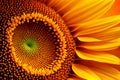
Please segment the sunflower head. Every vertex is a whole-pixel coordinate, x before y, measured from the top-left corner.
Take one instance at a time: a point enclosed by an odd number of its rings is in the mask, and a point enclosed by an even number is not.
[[[10,58],[12,63],[16,64],[15,68],[16,67],[17,67],[15,71],[19,71],[18,70],[19,66],[23,68],[19,70],[21,73],[19,74],[23,74],[27,76],[30,75],[29,78],[33,77],[32,76],[41,78],[42,79],[48,78],[49,79],[65,79],[67,78],[70,71],[71,71],[70,68],[72,62],[73,62],[75,50],[75,44],[71,34],[68,28],[60,16],[52,9],[48,7],[44,4],[39,1],[35,1],[29,0],[31,1],[24,1],[19,3],[20,7],[18,9],[18,4],[13,5],[15,6],[14,10],[12,4],[8,4],[9,8],[11,8],[7,11],[8,10],[3,10],[7,13],[5,16],[6,20],[5,18],[4,23],[8,25],[1,25],[6,29],[5,36],[5,41],[9,44],[7,45],[9,46],[4,48],[9,49],[9,53],[5,52],[6,55],[10,54],[9,57]],[[13,4],[17,2],[15,1],[13,1]],[[61,75],[63,75],[62,77],[58,77]],[[11,69],[8,70],[11,71]],[[19,77],[21,76],[16,76]]]
[[[0,68],[1,73],[0,78],[2,77],[3,80],[11,79],[20,80],[26,79],[26,80],[30,79],[41,80],[84,80],[82,79],[89,80],[119,80],[120,74],[120,54],[119,56],[120,48],[120,11],[118,7],[119,0],[0,0],[0,31],[1,31],[0,35],[2,42],[1,50],[0,55],[2,66]],[[116,16],[110,16],[114,14]],[[105,13],[108,11],[110,13]]]

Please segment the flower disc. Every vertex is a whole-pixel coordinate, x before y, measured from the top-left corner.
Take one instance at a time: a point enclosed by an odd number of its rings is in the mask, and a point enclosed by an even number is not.
[[[51,62],[52,63],[55,58],[55,56],[57,56],[55,52],[57,52],[54,50],[58,49],[55,47],[60,44],[57,44],[57,39],[58,39],[52,30],[48,29],[50,28],[42,22],[35,23],[35,22],[30,21],[29,23],[25,22],[24,24],[17,26],[13,32],[14,32],[13,39],[12,37],[13,46],[15,50],[15,54],[18,59],[21,60],[21,63],[32,65],[30,66],[36,69],[37,69],[48,66]]]
[[[3,42],[2,50],[3,50],[5,57],[2,57],[3,59],[4,64],[7,65],[11,66],[11,68],[7,67],[2,70],[4,71],[9,71],[7,72],[2,72],[7,76],[13,72],[13,76],[10,77],[14,78],[25,79],[30,79],[53,80],[66,80],[69,75],[71,68],[75,52],[75,44],[73,38],[70,33],[69,30],[60,16],[52,9],[39,1],[35,0],[26,1],[18,0],[13,0],[10,5],[8,2],[6,2],[2,4],[4,8],[1,13],[1,14],[5,15],[4,16],[2,20],[3,31],[3,35],[5,35]],[[8,60],[5,63],[4,61]]]

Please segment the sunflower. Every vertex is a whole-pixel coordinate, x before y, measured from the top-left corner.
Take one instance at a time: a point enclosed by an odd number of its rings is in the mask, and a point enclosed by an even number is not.
[[[60,0],[2,0],[0,3],[0,21],[1,39],[2,43],[0,55],[1,61],[0,59],[1,64],[0,71],[0,77],[4,80],[8,79],[23,80],[52,80],[120,80],[120,22],[120,14],[119,5],[120,1],[118,0]]]

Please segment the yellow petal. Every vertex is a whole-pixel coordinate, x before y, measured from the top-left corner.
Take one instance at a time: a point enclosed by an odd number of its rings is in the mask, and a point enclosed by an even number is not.
[[[104,63],[116,64],[120,64],[120,58],[117,57],[113,55],[106,52],[102,52],[94,51],[83,50],[77,49],[76,52],[77,55],[81,58],[85,60],[91,60]]]
[[[116,26],[116,27],[111,28],[101,32],[93,34],[87,35],[87,36],[91,37],[96,38],[102,41],[110,41],[116,39],[120,37],[120,26]]]
[[[84,79],[72,77],[73,78],[69,78],[66,80],[84,80]]]
[[[77,47],[82,47],[90,50],[101,51],[105,51],[114,49],[119,47],[120,45],[120,38],[117,39],[112,41],[102,42],[85,42],[77,45],[79,46]]]
[[[120,0],[115,0],[114,4],[113,4],[111,9],[108,11],[107,12],[103,17],[111,16],[115,15],[119,15],[120,13]]]
[[[95,69],[94,71],[101,79],[102,80],[117,80],[111,77],[101,73],[96,71]]]
[[[47,7],[48,6],[49,6],[53,8],[55,11],[56,9],[56,13],[57,12],[61,15],[65,14],[64,13],[72,8],[74,7],[72,6],[74,6],[79,2],[81,1],[78,0],[46,0]]]
[[[93,20],[85,23],[75,24],[77,25],[73,25],[71,26],[76,26],[71,29],[72,31],[71,32],[75,33],[73,35],[74,37],[78,37],[83,35],[87,35],[90,34],[95,35],[95,33],[107,30],[109,29],[110,30],[110,28],[114,27],[113,28],[114,28],[118,27],[117,28],[120,26],[117,27],[118,24],[120,24],[120,15],[116,15],[118,16],[114,16],[100,19],[96,20]],[[120,30],[119,28],[118,30]],[[112,29],[111,30],[112,31]]]
[[[118,27],[114,27],[104,31],[95,35],[95,37],[100,39],[103,40],[112,40],[120,37],[120,26],[116,26]]]
[[[117,56],[120,57],[120,47],[117,48],[113,50],[107,51],[108,52]]]
[[[66,24],[70,24],[68,25],[73,24],[81,22],[84,22],[92,19],[96,19],[104,15],[111,7],[114,2],[114,0],[79,0],[79,2],[74,5],[68,5],[72,7],[73,8],[65,7],[70,9],[65,10],[67,11],[62,13],[64,13],[64,14],[62,18],[68,23]]]
[[[110,66],[103,64],[105,65],[97,64],[98,65],[94,64],[93,65],[95,66],[90,68],[96,72],[106,75],[108,78],[113,78],[113,79],[114,80],[120,80],[120,71]],[[107,80],[112,80],[112,79],[106,79]],[[92,64],[91,64],[91,65],[92,65]]]
[[[74,64],[72,65],[72,69],[75,73],[75,74],[82,78],[86,79],[87,80],[101,80],[94,72],[87,67],[83,65],[79,64]]]
[[[88,37],[77,37],[79,41],[86,42],[98,42],[102,40],[96,39],[98,38]]]

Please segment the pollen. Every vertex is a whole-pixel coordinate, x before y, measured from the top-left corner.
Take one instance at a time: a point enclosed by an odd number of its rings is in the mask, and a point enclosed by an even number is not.
[[[68,28],[65,24],[61,17],[51,8],[46,6],[46,5],[39,1],[35,0],[26,1],[22,0],[17,0],[7,1],[8,0],[1,2],[2,6],[0,6],[1,10],[2,20],[0,26],[2,26],[2,43],[3,41],[2,48],[2,53],[0,54],[3,65],[1,66],[4,66],[2,70],[3,79],[9,78],[14,79],[12,78],[21,79],[29,79],[54,80],[66,80],[69,75],[71,70],[71,66],[74,59],[75,49],[75,44],[73,39]]]

